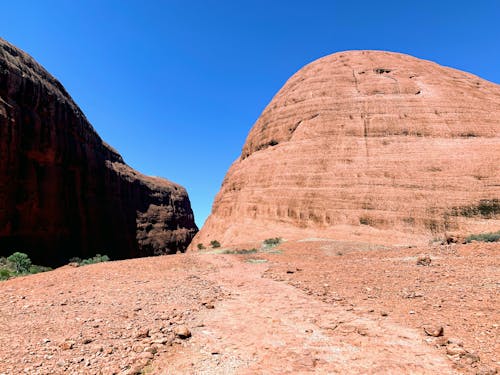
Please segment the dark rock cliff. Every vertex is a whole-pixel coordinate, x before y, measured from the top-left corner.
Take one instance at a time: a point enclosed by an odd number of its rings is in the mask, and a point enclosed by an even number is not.
[[[101,139],[60,83],[29,56],[0,38],[0,256],[8,255],[14,251],[25,251],[37,264],[60,265],[73,256],[88,257],[100,253],[109,255],[113,259],[118,259],[170,253],[184,250],[197,231],[187,192],[183,187],[164,179],[144,176],[126,165],[121,156]]]

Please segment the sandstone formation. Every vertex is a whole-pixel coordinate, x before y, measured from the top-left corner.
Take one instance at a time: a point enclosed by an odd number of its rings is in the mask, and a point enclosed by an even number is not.
[[[167,180],[144,176],[127,166],[120,155],[101,139],[60,83],[28,55],[0,38],[0,255],[7,255],[15,251],[27,252],[35,263],[53,265],[64,263],[73,256],[88,257],[99,253],[106,254],[115,259],[170,253],[185,249],[197,230],[187,194],[184,188]]]
[[[308,65],[291,77],[266,108],[249,133],[241,155],[231,167],[214,202],[211,215],[193,242],[207,244],[215,238],[224,245],[239,244],[279,236],[290,239],[313,237],[364,240],[382,243],[418,243],[453,232],[474,233],[500,227],[500,86],[467,73],[402,54],[376,51],[352,51],[330,55]]]

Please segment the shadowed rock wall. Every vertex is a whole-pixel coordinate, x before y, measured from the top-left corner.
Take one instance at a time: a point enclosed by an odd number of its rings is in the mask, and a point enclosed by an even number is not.
[[[144,176],[127,166],[117,152],[104,143],[60,83],[24,52],[0,39],[0,255],[7,255],[15,251],[27,252],[35,263],[57,265],[74,256],[87,257],[100,253],[115,259],[170,253],[185,249],[197,230],[187,193],[183,187],[163,179]]]

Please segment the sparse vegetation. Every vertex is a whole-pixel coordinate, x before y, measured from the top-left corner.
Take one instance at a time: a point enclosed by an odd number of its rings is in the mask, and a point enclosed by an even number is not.
[[[43,272],[50,271],[52,268],[38,265],[33,265],[31,260],[27,254],[20,252],[16,252],[6,258],[4,257],[0,258],[0,280],[7,280],[13,277],[21,276]]]
[[[197,246],[198,250],[202,250],[206,248],[205,247],[202,243],[198,243]]]
[[[28,273],[31,265],[33,264],[27,254],[19,252],[15,252],[6,259],[12,264],[12,266],[16,273]]]
[[[486,218],[491,218],[497,215],[500,215],[500,199],[481,199],[477,205],[465,206],[452,208],[451,215],[456,216],[472,217],[479,216]]]
[[[226,250],[225,249],[224,254],[248,254],[257,253],[258,251],[257,249],[253,248],[251,249],[232,249]]]
[[[269,238],[264,240],[263,243],[264,247],[270,248],[268,247],[274,247],[278,245],[282,242],[282,238],[277,237],[275,238]]]
[[[76,263],[80,266],[88,265],[93,264],[110,261],[110,258],[106,255],[96,254],[95,256],[90,258],[84,259],[82,261],[82,259],[78,257],[74,257],[69,260],[70,263]]]
[[[221,246],[220,242],[216,240],[212,240],[210,243],[212,248],[217,248],[221,247]]]
[[[475,234],[471,235],[466,238],[466,242],[469,243],[473,241],[486,242],[496,242],[500,241],[500,231],[496,232],[478,234]]]

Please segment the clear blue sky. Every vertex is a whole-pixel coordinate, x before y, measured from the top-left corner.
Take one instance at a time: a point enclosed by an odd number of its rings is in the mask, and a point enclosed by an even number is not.
[[[339,1],[249,0],[245,1],[177,0],[56,0],[4,1],[1,5],[0,35],[33,56],[62,82],[104,140],[116,148],[130,165],[146,174],[166,177],[185,186],[189,192],[198,225],[202,225],[210,210],[213,199],[230,164],[238,157],[249,130],[268,102],[290,76],[305,64],[325,55],[344,50],[359,49],[379,49],[406,53],[470,72],[500,84],[500,0]]]

